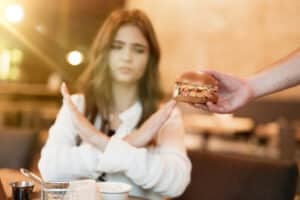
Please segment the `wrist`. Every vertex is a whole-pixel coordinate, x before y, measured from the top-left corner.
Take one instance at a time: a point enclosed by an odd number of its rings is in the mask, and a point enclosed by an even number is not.
[[[123,140],[129,144],[133,145],[132,144],[132,140],[130,136],[131,135],[128,135],[124,137]]]
[[[256,77],[248,77],[250,78],[245,79],[245,84],[249,94],[249,101],[251,101],[261,96],[262,96],[259,86],[258,81]]]
[[[126,136],[123,140],[129,144],[133,146],[134,146],[138,145],[136,144],[138,139],[137,136],[133,136],[135,135],[135,131],[134,133],[132,133]]]
[[[95,135],[94,138],[91,139],[92,143],[93,147],[94,146],[101,151],[104,151],[106,147],[109,142],[109,138],[105,135]]]

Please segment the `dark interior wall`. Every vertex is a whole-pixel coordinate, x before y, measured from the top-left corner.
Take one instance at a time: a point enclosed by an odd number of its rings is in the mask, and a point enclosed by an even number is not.
[[[231,155],[220,153],[216,153],[195,151],[191,151],[188,153],[193,165],[192,172],[191,182],[183,195],[175,200],[179,200],[230,200],[290,200],[294,199],[297,184],[298,170],[295,162],[291,162],[253,157],[247,157],[239,155]]]

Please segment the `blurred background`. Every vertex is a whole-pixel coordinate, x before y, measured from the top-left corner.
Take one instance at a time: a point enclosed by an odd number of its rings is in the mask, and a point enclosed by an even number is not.
[[[162,51],[160,70],[164,92],[167,97],[171,95],[174,81],[179,74],[187,70],[212,69],[243,77],[250,76],[262,70],[300,46],[300,0],[238,0],[190,0],[186,1],[178,0],[87,0],[0,0],[0,167],[16,168],[27,167],[35,171],[40,149],[46,140],[48,129],[53,122],[61,104],[59,89],[61,82],[65,81],[72,89],[78,77],[85,67],[87,54],[92,41],[103,21],[116,8],[139,8],[146,12],[152,21],[158,36]],[[266,158],[289,160],[300,160],[300,86],[265,97],[230,115],[220,115],[204,113],[182,104],[187,135],[186,142],[189,151],[204,150],[231,153]]]

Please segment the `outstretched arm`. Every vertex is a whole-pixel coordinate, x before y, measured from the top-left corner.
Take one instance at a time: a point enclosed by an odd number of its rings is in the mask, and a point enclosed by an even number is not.
[[[271,67],[264,71],[255,75],[245,79],[236,77],[222,73],[214,71],[209,70],[205,71],[216,78],[219,82],[219,93],[218,91],[219,99],[217,104],[210,103],[210,101],[207,105],[195,104],[192,105],[196,107],[205,110],[213,112],[222,113],[227,113],[232,112],[242,107],[251,101],[259,97],[267,95],[287,88],[292,87],[300,83],[300,49],[298,49],[292,53],[288,56],[280,60],[272,65]]]
[[[270,69],[262,72],[249,78],[248,81],[254,92],[254,97],[258,97],[263,96],[282,90],[296,85],[300,83],[300,48],[288,56],[281,60],[280,60],[272,65],[273,67]]]

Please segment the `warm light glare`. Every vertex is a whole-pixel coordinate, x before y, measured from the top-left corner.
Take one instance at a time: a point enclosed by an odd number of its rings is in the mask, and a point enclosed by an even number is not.
[[[0,79],[7,79],[9,77],[10,67],[10,63],[11,59],[10,52],[6,50],[7,51],[2,51],[0,54]]]
[[[4,15],[7,21],[11,23],[17,23],[21,22],[24,16],[24,12],[22,6],[18,4],[11,4],[6,7]]]
[[[76,50],[72,51],[67,54],[67,61],[72,65],[77,66],[75,65],[79,65],[81,64],[83,60],[83,56],[81,52]]]

